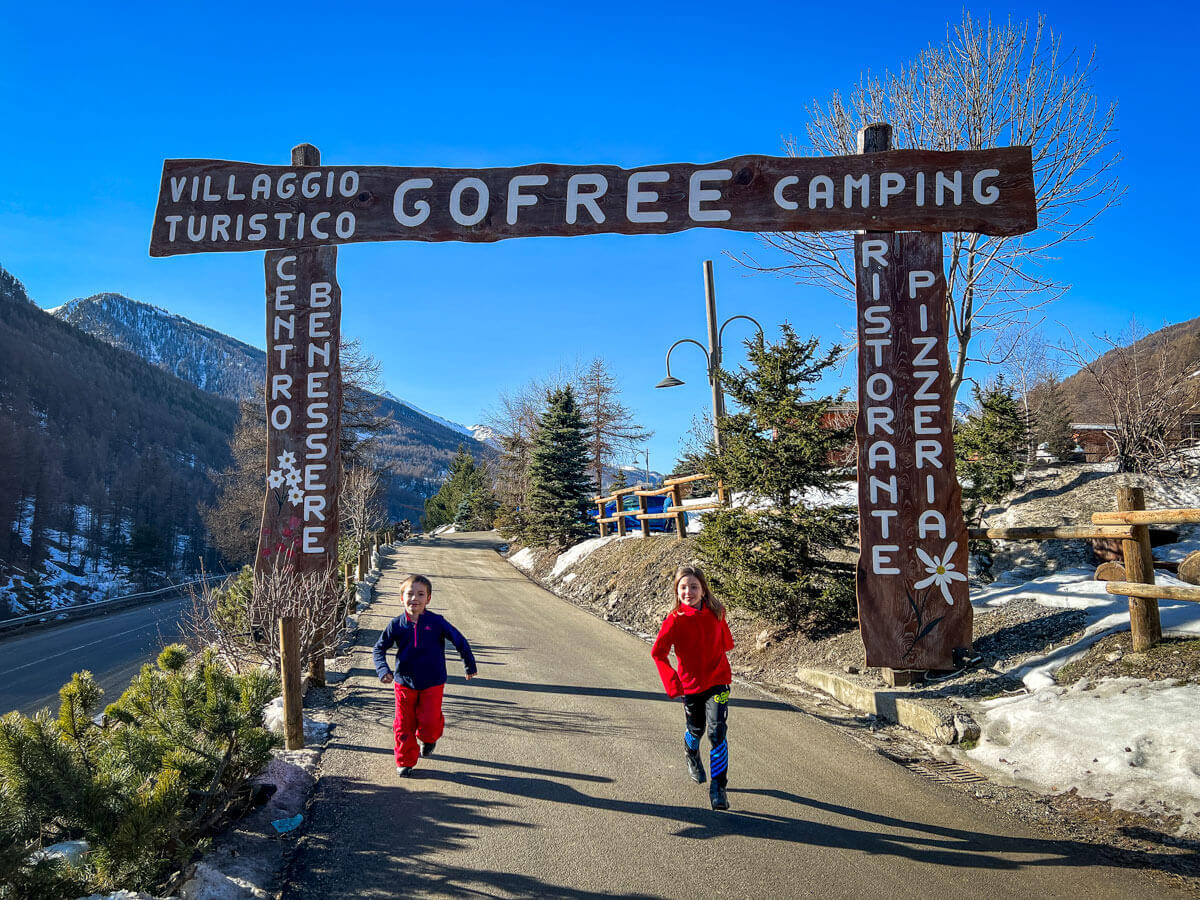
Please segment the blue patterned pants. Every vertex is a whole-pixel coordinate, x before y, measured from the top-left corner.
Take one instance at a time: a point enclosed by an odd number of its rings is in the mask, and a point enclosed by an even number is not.
[[[699,693],[684,696],[683,700],[686,720],[685,748],[690,754],[698,755],[702,735],[707,731],[710,747],[710,776],[714,783],[724,786],[727,782],[728,768],[727,726],[729,691],[729,685],[720,685]]]

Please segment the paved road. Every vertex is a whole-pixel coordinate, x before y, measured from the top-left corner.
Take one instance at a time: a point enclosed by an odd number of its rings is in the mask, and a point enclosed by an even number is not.
[[[730,715],[730,812],[712,812],[705,788],[690,783],[682,763],[682,706],[664,696],[645,643],[532,585],[497,555],[486,535],[466,535],[398,547],[380,584],[380,599],[364,617],[349,677],[337,690],[336,727],[322,762],[322,776],[282,893],[287,898],[427,896],[554,897],[634,896],[639,897],[1148,897],[1162,894],[1139,873],[1110,867],[1087,845],[1043,838],[952,791],[898,767],[831,728],[745,686],[735,686]],[[480,677],[466,683],[454,650],[445,706],[448,728],[434,758],[421,761],[411,779],[397,778],[391,754],[392,693],[374,678],[369,649],[377,633],[399,609],[398,586],[405,570],[428,573],[435,587],[431,607],[465,631],[477,653]]]
[[[87,619],[74,623],[40,629],[27,634],[17,634],[0,640],[0,715],[15,709],[29,716],[44,706],[58,714],[58,689],[77,671],[90,670],[105,691],[105,703],[115,700],[144,663],[153,660],[162,646],[178,639],[179,616],[191,601],[176,597],[171,599]]]

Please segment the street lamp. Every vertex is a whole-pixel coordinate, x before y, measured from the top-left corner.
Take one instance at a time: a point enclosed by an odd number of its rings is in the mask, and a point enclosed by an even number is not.
[[[721,439],[719,423],[725,413],[723,392],[719,375],[722,356],[722,337],[725,326],[736,320],[744,319],[754,323],[760,336],[763,332],[762,326],[752,317],[747,315],[736,315],[728,318],[718,329],[712,264],[711,260],[704,260],[704,271],[706,306],[708,330],[708,347],[693,339],[687,338],[677,340],[668,350],[666,356],[666,376],[655,388],[665,388],[683,385],[683,381],[670,374],[670,353],[682,343],[695,344],[705,355],[709,382],[712,389],[713,411],[714,445],[717,453],[721,453]]]

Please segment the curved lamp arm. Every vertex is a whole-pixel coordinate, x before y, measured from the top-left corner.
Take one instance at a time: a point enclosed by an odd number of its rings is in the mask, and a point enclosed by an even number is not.
[[[667,378],[657,386],[660,387],[667,387],[676,386],[683,383],[671,376],[669,363],[671,354],[675,348],[684,343],[691,343],[696,345],[704,355],[707,364],[709,360],[709,355],[707,349],[700,343],[693,339],[684,338],[677,341],[668,349],[665,358]]]
[[[753,322],[757,329],[759,335],[763,335],[764,331],[760,323],[752,317],[747,315],[735,315],[726,320],[721,326],[718,332],[718,346],[721,346],[721,339],[725,327],[732,322],[739,319],[744,319]]]

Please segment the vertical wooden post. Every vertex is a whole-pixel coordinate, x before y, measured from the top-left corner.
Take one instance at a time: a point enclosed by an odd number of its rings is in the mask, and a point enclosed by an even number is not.
[[[640,514],[644,515],[648,514],[648,502],[646,497],[639,495],[638,498]],[[650,537],[649,523],[649,519],[639,519],[642,529],[642,535],[644,539]]]
[[[310,649],[309,674],[311,683],[317,686],[325,686],[325,634],[323,628],[319,627],[315,630],[313,637],[313,645]]]
[[[686,536],[687,524],[687,514],[684,512],[677,512],[675,516],[677,531],[677,539],[683,540]],[[672,486],[671,493],[672,505],[678,509],[683,507],[682,494],[682,486],[677,484]]]
[[[730,495],[722,480],[718,479],[717,484],[717,495],[718,501],[723,506],[728,507],[730,504]]]
[[[598,510],[598,524],[600,537],[604,537],[607,536],[607,523],[601,521],[605,516],[605,504],[602,499],[597,502]]]
[[[1161,641],[1162,635],[1157,599],[1137,598],[1130,596],[1129,606],[1133,651],[1142,652]],[[1133,539],[1122,541],[1122,545],[1127,581],[1152,585],[1155,581],[1148,525],[1133,525]],[[1117,503],[1119,511],[1145,510],[1144,491],[1139,487],[1119,487],[1117,494]]]
[[[626,522],[624,514],[624,499],[627,494],[615,493],[614,513],[617,517],[617,532],[619,537],[624,537],[626,533]]]
[[[887,123],[873,123],[866,126],[858,132],[858,152],[862,154],[887,151],[891,149],[892,127]],[[892,686],[904,686],[912,683],[914,679],[914,673],[904,670],[895,670],[889,667],[881,667],[881,675],[886,683]],[[859,398],[861,404],[863,398]]]
[[[304,749],[302,702],[300,647],[298,621],[294,616],[279,618],[280,662],[285,725],[285,745],[287,750]]]

